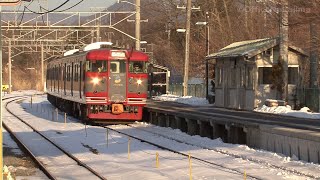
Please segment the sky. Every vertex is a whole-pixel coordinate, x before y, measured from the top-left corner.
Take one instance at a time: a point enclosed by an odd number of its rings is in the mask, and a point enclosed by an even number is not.
[[[105,8],[117,2],[117,0],[85,0],[75,7],[67,11],[91,11],[90,7],[101,7]],[[29,10],[30,9],[34,11],[39,11],[39,3],[40,3],[42,7],[46,8],[47,7],[46,3],[47,3],[45,0],[33,0],[33,1],[30,6],[27,5],[31,3],[27,2],[23,2],[20,7],[18,4],[17,8],[21,7],[20,8],[20,10],[23,10],[23,6],[28,6]],[[66,1],[67,0],[48,0],[48,5],[49,9],[51,10],[57,7]],[[68,8],[75,4],[76,4],[81,1],[79,0],[71,0],[59,9],[57,10],[62,10],[66,8]]]
[[[109,179],[129,179],[133,180],[148,179],[189,179],[190,173],[190,167],[192,167],[192,179],[243,179],[244,174],[255,176],[261,179],[309,179],[309,178],[290,173],[276,167],[281,166],[305,174],[311,174],[319,179],[320,165],[299,161],[294,157],[287,157],[276,153],[250,148],[244,145],[222,143],[220,138],[214,140],[197,136],[191,136],[176,129],[155,126],[151,124],[141,123],[133,124],[134,128],[123,125],[114,125],[109,127],[116,130],[163,146],[167,148],[215,163],[219,166],[205,164],[194,159],[189,160],[185,157],[153,146],[134,139],[130,139],[130,158],[128,158],[128,136],[97,126],[86,126],[72,117],[68,117],[65,125],[62,112],[57,120],[52,120],[51,113],[55,109],[46,99],[46,94],[33,97],[33,109],[30,105],[30,98],[18,103],[12,103],[8,105],[11,110],[52,140],[94,169]],[[21,123],[18,122],[4,109],[4,123],[10,126],[13,130],[42,161],[55,170],[55,175],[60,179],[86,179],[90,178],[84,170],[71,162],[54,148],[42,144],[41,138]],[[183,97],[183,98],[171,95],[162,96],[162,100],[172,100],[185,99],[181,102],[187,103],[208,105],[202,98]],[[23,92],[13,92],[10,96],[32,94],[36,92],[21,91]],[[4,135],[4,146],[13,146],[8,136]],[[159,156],[159,165],[157,169],[155,160],[157,152]],[[36,179],[34,176],[23,179]],[[64,164],[59,166],[52,162]],[[9,167],[13,170],[19,167]],[[233,171],[227,170],[225,168],[233,169]]]

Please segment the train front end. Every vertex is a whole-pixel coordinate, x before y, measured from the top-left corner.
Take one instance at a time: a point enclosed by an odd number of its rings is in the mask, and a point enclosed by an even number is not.
[[[88,52],[86,64],[85,85],[85,90],[87,109],[87,116],[89,120],[104,122],[118,122],[137,121],[142,119],[143,107],[146,105],[147,95],[148,75],[147,70],[148,56],[144,53],[138,51],[120,50],[112,50],[100,49]]]

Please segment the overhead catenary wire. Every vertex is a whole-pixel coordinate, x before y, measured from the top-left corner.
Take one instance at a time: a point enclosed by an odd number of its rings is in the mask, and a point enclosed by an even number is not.
[[[38,3],[40,8],[40,12],[36,12],[28,8],[33,1],[32,1],[26,6],[24,6],[24,9],[22,13],[22,16],[18,25],[18,26],[22,23],[24,16],[26,10],[27,10],[33,13],[42,15],[47,14],[53,12],[63,12],[73,8],[83,2],[85,0],[80,0],[79,2],[75,4],[70,7],[63,10],[57,11],[56,10],[60,8],[70,1],[71,0],[66,0],[66,1],[57,7],[52,10],[49,10],[41,6],[39,0]],[[47,12],[42,12],[41,13],[42,9],[46,11]],[[42,17],[43,22],[44,24],[43,15]]]
[[[20,26],[20,24],[21,24],[24,17],[24,14],[25,14],[26,8],[29,7],[34,2],[32,1],[27,6],[24,6],[24,9],[22,13],[22,15],[19,15],[19,18],[20,18],[20,16],[21,16],[20,22],[18,23],[18,26]],[[20,9],[20,6],[19,6],[19,9]],[[21,5],[21,4],[20,4]]]
[[[31,12],[37,14],[45,14],[53,12],[58,9],[60,8],[69,2],[71,0],[66,0],[66,1],[62,3],[62,4],[51,10],[44,12],[36,12],[32,10],[25,6],[26,9]]]
[[[68,8],[62,10],[56,11],[53,12],[64,12],[71,9],[75,7],[84,1],[85,0],[80,0],[79,2],[73,5]],[[39,4],[40,8],[44,9],[45,11],[49,11],[49,10],[43,7]]]

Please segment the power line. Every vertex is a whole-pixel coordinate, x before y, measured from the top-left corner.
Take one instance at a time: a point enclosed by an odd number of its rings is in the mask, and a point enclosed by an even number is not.
[[[85,0],[80,0],[79,2],[70,7],[63,10],[57,11],[53,11],[56,12],[63,12],[73,8],[83,2]],[[39,4],[39,6],[43,9],[47,11],[50,11],[48,9],[44,8]]]
[[[60,8],[70,1],[71,0],[66,0],[66,1],[57,7],[49,11],[45,12],[36,12],[31,10],[27,7],[25,6],[26,9],[33,13],[38,14],[42,14],[40,15],[45,14],[52,12],[53,12],[58,9]]]
[[[66,0],[66,1],[57,7],[52,10],[49,10],[45,8],[40,5],[39,1],[38,1],[40,9],[40,11],[42,11],[42,9],[48,12],[38,12],[33,11],[28,8],[33,1],[32,1],[26,6],[24,6],[24,9],[22,13],[22,16],[18,25],[19,26],[21,24],[24,17],[24,15],[27,8],[30,12],[37,14],[42,14],[40,15],[46,14],[52,12],[63,12],[73,8],[83,2],[85,0],[81,0],[77,3],[70,7],[63,10],[58,11],[54,11],[60,8],[66,4],[66,3],[70,1],[71,0]],[[42,18],[42,19],[44,23],[43,16]]]
[[[24,11],[23,9],[22,15],[20,15],[19,17],[20,19],[20,16],[22,16],[18,25],[19,27],[24,17],[25,9],[26,11],[26,6],[24,6]],[[27,6],[27,7],[31,5],[33,1],[31,1]],[[20,5],[21,5],[21,4],[20,3]],[[20,9],[20,6],[19,7]]]

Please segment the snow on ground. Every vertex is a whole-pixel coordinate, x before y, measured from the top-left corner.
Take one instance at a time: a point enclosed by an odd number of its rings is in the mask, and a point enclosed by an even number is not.
[[[190,96],[184,96],[182,97],[174,95],[169,94],[165,94],[160,96],[156,96],[152,99],[162,101],[169,101],[181,103],[186,104],[197,106],[198,105],[209,105],[209,103],[207,99],[203,98],[194,97]]]
[[[42,131],[47,137],[51,137],[56,142],[93,167],[104,174],[109,179],[130,179],[185,179],[189,178],[188,160],[174,153],[170,153],[166,151],[136,140],[131,140],[130,159],[128,159],[128,137],[114,132],[109,132],[100,127],[92,126],[86,126],[78,122],[73,117],[69,117],[65,125],[63,118],[64,114],[60,113],[58,121],[52,121],[51,115],[55,108],[46,100],[46,95],[42,96],[37,96],[33,99],[34,105],[31,110],[29,98],[20,104],[12,104],[11,109],[22,116],[24,120],[33,124],[37,129]],[[171,137],[211,149],[215,149],[234,154],[244,156],[249,159],[269,161],[274,164],[298,167],[302,169],[304,168],[309,172],[315,175],[319,174],[320,170],[320,166],[314,164],[301,161],[296,161],[292,158],[265,151],[255,150],[243,145],[235,145],[223,143],[220,139],[213,140],[196,136],[190,136],[178,130],[174,130],[170,128],[162,128],[147,124],[142,124],[144,129],[154,132],[165,134],[166,136]],[[272,168],[245,161],[239,158],[226,157],[222,154],[216,153],[213,156],[210,151],[195,146],[193,147],[155,135],[145,137],[162,143],[167,142],[164,145],[189,153],[206,156],[228,167],[232,167],[242,172],[246,170],[248,174],[260,175],[266,179],[306,179]],[[194,160],[192,165],[193,169],[193,179],[243,179],[243,174],[231,174],[216,167],[211,167],[198,163]],[[166,95],[162,100],[167,100],[195,104],[195,103],[208,105],[205,99],[189,97],[182,98],[175,96]],[[161,157],[160,164],[160,169],[155,167],[155,153],[159,153]],[[17,95],[30,95],[38,92],[15,92],[9,96]],[[125,132],[135,132],[131,129],[121,128]],[[25,136],[29,132],[21,132],[20,135]],[[249,169],[244,169],[245,165]]]
[[[142,122],[134,125],[135,127],[167,137],[171,139],[174,139],[180,142],[187,142],[190,144],[223,153],[229,154],[243,159],[247,159],[264,164],[280,166],[293,170],[297,170],[306,174],[317,174],[320,178],[320,173],[313,173],[316,172],[320,172],[320,165],[312,163],[301,161],[294,155],[292,157],[288,157],[281,154],[276,153],[263,150],[259,150],[251,148],[246,145],[233,144],[225,143],[219,138],[213,140],[208,138],[197,136],[199,135],[191,136],[182,132],[178,129],[173,129],[165,127],[161,127],[146,123]]]
[[[290,116],[302,118],[319,119],[320,121],[320,113],[314,113],[309,111],[311,110],[307,107],[304,107],[299,110],[293,110],[292,111],[291,106],[287,105],[288,106],[269,107],[265,105],[261,106],[263,107],[257,108],[253,111],[265,113],[271,113],[283,115],[288,116]]]
[[[253,110],[257,112],[267,113],[271,113],[283,115],[296,117],[303,118],[320,119],[320,113],[312,113],[308,107],[305,107],[300,110],[292,110],[290,106],[286,106],[270,107],[263,105],[264,106],[257,108]],[[170,101],[175,102],[192,105],[193,106],[197,106],[201,105],[205,106],[209,105],[208,101],[204,98],[200,98],[189,96],[184,96],[182,97],[174,95],[169,94],[165,94],[163,95],[154,97],[153,99],[155,100],[164,101]]]

